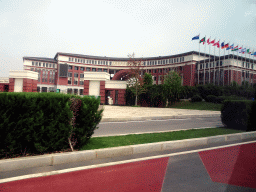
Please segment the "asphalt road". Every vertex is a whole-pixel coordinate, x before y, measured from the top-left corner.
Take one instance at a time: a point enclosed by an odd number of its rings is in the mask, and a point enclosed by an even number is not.
[[[220,117],[204,117],[200,118],[190,118],[178,119],[156,120],[138,121],[116,122],[103,122],[98,125],[99,128],[94,131],[94,133],[92,137],[109,136],[118,135],[133,134],[138,133],[148,133],[166,131],[166,132],[170,131],[188,129],[196,128],[215,127],[219,127],[223,126]]]

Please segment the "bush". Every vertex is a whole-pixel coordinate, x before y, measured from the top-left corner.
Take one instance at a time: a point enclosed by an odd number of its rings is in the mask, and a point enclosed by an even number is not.
[[[202,101],[202,97],[198,95],[194,95],[191,99],[191,102],[198,102]]]
[[[214,103],[217,97],[213,95],[208,95],[205,99],[206,102],[209,102]]]

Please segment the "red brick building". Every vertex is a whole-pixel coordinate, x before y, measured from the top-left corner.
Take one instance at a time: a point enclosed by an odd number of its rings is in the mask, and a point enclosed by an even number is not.
[[[129,58],[104,57],[98,56],[93,56],[58,52],[54,58],[28,57],[23,57],[24,71],[11,71],[9,77],[5,78],[0,78],[0,91],[8,90],[12,92],[24,91],[29,92],[52,92],[71,93],[79,95],[90,95],[101,96],[101,103],[107,104],[111,99],[113,104],[124,105],[125,101],[126,80],[128,79],[127,72],[129,68],[128,64]],[[255,82],[255,60],[235,55],[217,56],[192,51],[190,52],[175,55],[143,58],[134,58],[142,61],[141,72],[141,77],[147,72],[153,76],[153,84],[161,84],[163,75],[172,70],[179,72],[182,80],[182,85],[194,86],[197,84],[205,84],[212,83],[216,85],[227,85],[234,81],[240,84],[244,81],[248,81],[251,86]]]

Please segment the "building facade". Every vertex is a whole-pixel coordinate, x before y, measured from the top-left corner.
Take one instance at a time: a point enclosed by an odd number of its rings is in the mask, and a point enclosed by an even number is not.
[[[101,103],[107,104],[110,100],[114,104],[125,105],[125,98],[126,80],[129,78],[128,73],[129,68],[128,63],[130,59],[128,58],[105,57],[75,54],[58,52],[54,58],[30,57],[23,57],[23,61],[24,71],[17,71],[10,72],[9,78],[0,78],[0,91],[10,90],[11,91],[42,92],[51,92],[70,93],[80,95],[90,95],[101,96]],[[248,81],[250,85],[254,84],[256,76],[255,67],[255,60],[235,55],[226,55],[220,57],[213,55],[193,51],[176,55],[142,58],[135,58],[135,60],[141,61],[141,76],[148,72],[152,75],[154,84],[159,84],[163,83],[162,77],[170,71],[174,70],[180,73],[182,85],[194,86],[197,84],[206,84],[211,83],[222,86],[227,85],[234,81],[241,85],[242,81]],[[17,89],[18,85],[24,88]]]

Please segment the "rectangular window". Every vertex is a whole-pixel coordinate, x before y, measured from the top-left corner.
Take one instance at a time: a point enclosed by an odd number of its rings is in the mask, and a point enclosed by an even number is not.
[[[69,61],[71,61],[71,58],[69,56]]]
[[[74,70],[79,70],[79,67],[77,66],[73,67],[76,69]]]
[[[81,73],[80,76],[80,78],[84,78],[84,74]]]
[[[74,81],[74,85],[77,85],[78,81]]]
[[[35,64],[33,61],[32,63],[33,67]]]
[[[78,73],[74,73],[74,77],[78,77]]]
[[[45,67],[45,63],[43,63],[43,67]]]
[[[98,72],[102,72],[102,69],[100,68],[98,68]]]
[[[112,62],[110,60],[109,65],[112,65]]]
[[[68,94],[72,94],[72,88],[68,88],[67,91]]]
[[[80,81],[79,83],[80,85],[84,85],[84,81]]]
[[[86,71],[90,71],[90,68],[86,68]]]
[[[68,69],[72,69],[72,67],[73,66],[69,65]]]
[[[92,60],[92,64],[94,64],[94,60]]]
[[[51,68],[51,64],[49,64],[50,69]]]
[[[206,68],[208,68],[208,63],[206,63]]]
[[[41,62],[39,62],[39,66],[41,67]]]
[[[92,71],[96,71],[96,68],[92,68]]]
[[[75,58],[75,62],[77,62],[77,58]]]
[[[83,91],[85,90],[81,89],[78,91],[80,91],[80,95],[83,95]]]
[[[38,62],[36,62],[36,66],[38,66]]]
[[[84,67],[80,67],[80,70],[83,71],[84,71]]]
[[[68,85],[69,84],[73,83],[71,81],[71,77],[68,81]]]
[[[46,63],[46,67],[48,67],[48,63]]]
[[[108,72],[108,70],[106,69],[104,69],[104,72]]]

